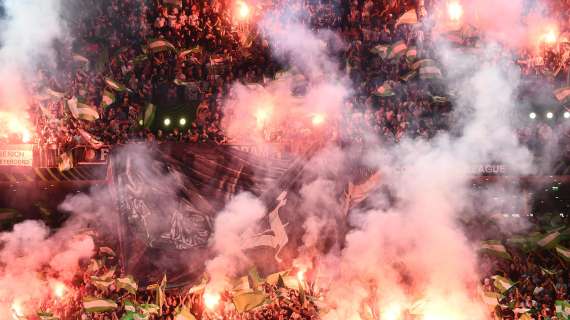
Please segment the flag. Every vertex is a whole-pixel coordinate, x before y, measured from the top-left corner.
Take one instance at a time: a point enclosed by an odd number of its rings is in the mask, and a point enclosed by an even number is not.
[[[146,107],[144,112],[143,125],[145,128],[149,128],[152,124],[155,118],[156,112],[156,107],[154,104],[150,103],[148,103]]]
[[[81,137],[94,149],[99,149],[103,147],[104,143],[100,141],[92,135],[83,129],[79,128],[78,131]],[[110,251],[113,252],[112,256],[116,256],[112,250]],[[104,253],[102,252],[100,247],[100,253]]]
[[[117,309],[117,305],[114,301],[105,299],[101,299],[89,296],[83,298],[83,307],[86,313],[94,313],[111,311]]]
[[[371,52],[378,55],[383,59],[385,59],[388,55],[390,47],[387,45],[378,45],[371,49]]]
[[[419,70],[419,75],[420,79],[438,79],[442,77],[442,75],[441,71],[438,67],[434,66],[424,66],[426,67],[421,67]]]
[[[560,232],[558,231],[552,231],[544,235],[536,242],[538,246],[545,248],[552,248],[556,246],[560,239]]]
[[[171,43],[166,40],[162,39],[161,39],[150,42],[148,45],[148,49],[150,49],[150,51],[154,53],[170,50],[176,51],[176,47]]]
[[[414,70],[421,69],[419,68],[429,66],[433,66],[435,65],[435,61],[431,59],[422,59],[415,62],[411,65],[411,68]]]
[[[500,303],[498,302],[504,298],[501,294],[494,292],[490,292],[484,291],[482,287],[478,287],[478,291],[481,299],[486,305],[493,308],[497,306]]]
[[[179,51],[178,58],[181,59],[190,54],[199,53],[203,50],[201,48],[200,46],[196,46],[196,47],[189,49],[184,50],[180,52]]]
[[[101,107],[104,108],[106,108],[113,104],[116,100],[116,98],[114,94],[110,91],[105,89],[103,92],[101,103]]]
[[[570,262],[570,249],[568,249],[562,246],[558,245],[555,248],[556,251],[559,256],[567,262]]]
[[[414,78],[417,74],[417,71],[412,71],[410,72],[409,72],[405,75],[400,77],[401,80],[407,82]]]
[[[156,289],[156,303],[159,308],[159,315],[162,315],[162,307],[165,302],[165,293],[166,285],[167,281],[166,274],[164,274],[160,284]]]
[[[250,288],[249,280],[248,276],[243,276],[233,281],[233,284],[232,291],[235,292],[251,291]]]
[[[567,319],[570,315],[570,304],[568,301],[560,300],[556,300],[555,303],[555,311],[557,316],[561,319]]]
[[[201,281],[198,285],[195,285],[188,290],[188,294],[192,294],[197,293],[202,294],[205,289],[208,282],[208,281],[207,277],[203,277]]]
[[[147,55],[143,53],[144,54],[140,54],[133,58],[133,59],[129,62],[135,65],[139,65],[140,64],[148,59],[148,57]]]
[[[414,24],[418,23],[417,14],[415,9],[411,9],[403,14],[397,21],[395,25],[395,27],[402,24]]]
[[[46,93],[51,96],[55,98],[60,99],[65,97],[65,93],[64,92],[60,92],[49,88],[47,90],[46,88]]]
[[[97,110],[93,107],[86,104],[78,101],[77,97],[72,97],[71,99],[67,100],[66,104],[70,112],[75,119],[90,121],[94,121],[99,119],[99,114]]]
[[[275,285],[278,283],[279,279],[285,276],[289,273],[289,270],[285,270],[287,271],[283,271],[271,274],[266,277],[265,282],[271,285]]]
[[[399,41],[391,45],[390,48],[388,56],[389,59],[396,59],[401,57],[407,51],[407,47],[406,43],[402,40]]]
[[[106,290],[110,285],[114,283],[114,280],[112,279],[107,279],[100,277],[95,276],[91,276],[91,278],[90,279],[92,284],[96,287],[101,290]]]
[[[541,269],[541,273],[545,276],[555,276],[558,272],[550,270],[546,268],[540,267]]]
[[[174,320],[196,320],[195,316],[190,312],[186,306],[182,306],[176,313],[174,317]]]
[[[138,286],[132,275],[128,275],[127,277],[119,278],[116,279],[116,287],[120,289],[124,289],[129,292],[132,293],[136,293],[137,289],[138,291]]]
[[[110,78],[106,77],[105,76],[104,82],[105,80],[106,85],[113,90],[119,92],[123,92],[128,90],[128,88],[124,85]]]
[[[73,54],[72,57],[73,61],[85,64],[89,63],[89,59],[82,55],[78,54]]]
[[[382,84],[382,85],[378,87],[374,93],[374,94],[378,96],[385,97],[394,96],[395,94],[395,92],[393,90],[391,85],[387,81]]]
[[[91,259],[88,265],[87,269],[87,273],[94,273],[98,271],[101,267],[101,263],[99,260]]]
[[[514,283],[510,280],[501,276],[497,275],[496,275],[492,277],[491,277],[494,281],[494,286],[502,293],[506,292],[507,291],[512,287],[514,286]]]
[[[483,241],[480,246],[479,252],[481,253],[485,253],[491,255],[510,260],[511,258],[510,254],[509,254],[504,246],[498,241],[493,240],[489,240],[487,241]]]
[[[447,97],[439,96],[431,96],[432,100],[432,102],[437,103],[444,103],[448,102],[448,98]]]
[[[407,51],[406,52],[406,57],[408,61],[413,61],[417,59],[417,48],[415,47],[409,47]]]
[[[136,312],[136,308],[135,304],[131,301],[130,300],[126,300],[125,302],[124,300],[124,310],[128,312]]]
[[[54,314],[50,312],[37,312],[37,316],[38,316],[40,320],[59,320],[59,318],[52,315]]]
[[[264,279],[260,276],[258,270],[254,267],[253,267],[249,270],[248,275],[251,280],[253,290],[259,290],[260,286],[260,285],[264,283]]]
[[[159,313],[159,309],[158,305],[154,304],[142,304],[138,306],[140,307],[139,308],[143,313],[144,314],[157,314]]]
[[[556,90],[554,90],[554,95],[559,102],[564,105],[570,102],[570,87],[564,87]]]
[[[247,292],[243,293],[233,296],[232,299],[233,303],[237,311],[241,313],[250,311],[255,308],[264,304],[267,298],[267,296],[262,292]]]

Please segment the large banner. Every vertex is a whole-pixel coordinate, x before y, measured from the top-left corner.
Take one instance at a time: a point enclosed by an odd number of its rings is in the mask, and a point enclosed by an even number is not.
[[[33,145],[29,144],[14,144],[10,145],[0,145],[0,166],[20,166],[31,167],[33,164]]]

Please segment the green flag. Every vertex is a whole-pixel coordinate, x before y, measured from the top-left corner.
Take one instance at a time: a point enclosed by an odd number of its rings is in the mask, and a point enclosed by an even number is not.
[[[143,121],[143,125],[145,128],[149,128],[152,124],[154,121],[156,114],[156,107],[153,103],[148,103],[145,109],[144,114]]]
[[[563,105],[570,103],[570,85],[569,87],[565,87],[554,90],[554,95],[557,100],[558,101]]]
[[[491,277],[494,281],[494,285],[500,292],[504,294],[507,291],[514,286],[514,283],[510,280],[501,276],[497,275]]]
[[[411,65],[411,67],[413,70],[417,70],[421,68],[421,67],[434,66],[435,66],[435,61],[431,59],[422,59],[415,62]]]
[[[101,107],[104,108],[106,108],[113,104],[116,100],[116,98],[114,94],[110,91],[105,89],[103,92],[101,103]]]
[[[400,77],[401,80],[407,82],[411,80],[415,77],[417,76],[417,71],[411,71],[406,74]]]
[[[178,57],[179,59],[183,59],[185,57],[190,54],[199,53],[203,50],[201,48],[200,46],[196,46],[196,47],[189,49],[184,50],[178,53]]]
[[[89,121],[94,121],[100,118],[97,109],[84,103],[78,101],[77,96],[67,100],[67,106],[72,116],[77,119]]]
[[[114,301],[110,300],[97,298],[89,296],[83,298],[83,307],[86,313],[94,313],[111,311],[117,309],[117,305]]]
[[[246,292],[233,296],[232,299],[233,303],[237,311],[241,313],[249,311],[255,308],[264,304],[267,298],[267,296],[262,292]]]
[[[53,313],[49,312],[37,312],[37,316],[38,316],[40,320],[59,320],[59,318],[54,316]]]
[[[399,41],[391,45],[390,48],[388,56],[389,59],[399,59],[402,55],[406,53],[407,49],[407,47],[406,43],[402,40]]]
[[[561,319],[567,320],[570,315],[570,304],[568,301],[560,300],[556,300],[555,303],[555,311],[558,318]]]
[[[560,232],[558,231],[552,231],[550,232],[545,234],[540,238],[536,242],[538,246],[545,248],[554,248],[559,241],[560,239]]]
[[[559,245],[558,244],[555,248],[556,251],[559,256],[567,262],[570,262],[570,249],[564,247]]]
[[[438,79],[442,78],[442,73],[440,69],[438,67],[434,66],[423,66],[425,67],[420,67],[419,71],[419,75],[420,79]]]
[[[406,57],[409,62],[414,61],[417,59],[417,48],[415,47],[409,47],[406,53]]]
[[[139,308],[143,314],[148,314],[146,315],[154,314],[158,314],[160,309],[158,305],[154,304],[142,304],[138,306],[140,307]]]
[[[480,246],[479,251],[481,253],[483,253],[510,260],[511,258],[510,254],[509,254],[504,246],[499,241],[493,240],[489,240],[487,241],[483,241]]]
[[[107,86],[113,90],[119,92],[123,92],[128,90],[128,88],[124,85],[110,78],[106,77],[104,80]]]
[[[388,55],[390,49],[389,45],[378,45],[371,49],[371,52],[378,55],[383,59],[385,59]]]
[[[122,289],[124,289],[129,292],[134,294],[138,290],[138,286],[132,275],[128,275],[127,277],[119,278],[117,278],[115,283],[117,288]]]

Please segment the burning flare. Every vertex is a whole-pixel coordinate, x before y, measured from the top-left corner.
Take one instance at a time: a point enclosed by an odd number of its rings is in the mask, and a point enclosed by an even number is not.
[[[213,310],[217,307],[219,303],[221,298],[220,294],[217,293],[205,292],[203,296],[204,305],[205,305],[207,309],[212,310]]]
[[[250,14],[250,9],[247,3],[246,3],[242,1],[238,1],[237,3],[238,9],[238,14],[240,18],[240,19],[244,19],[244,20],[248,18]]]
[[[546,33],[544,33],[543,38],[542,36],[544,42],[548,44],[552,44],[556,43],[558,39],[558,35],[556,29],[557,28],[551,27],[547,29]]]
[[[448,14],[449,18],[453,21],[459,21],[463,15],[463,8],[459,2],[454,1],[452,2],[448,2],[447,9]]]
[[[312,122],[313,126],[319,126],[324,123],[325,119],[325,116],[321,114],[314,114],[312,118]]]
[[[56,282],[53,286],[53,290],[54,296],[60,299],[64,297],[67,291],[67,287],[63,283],[59,282]]]
[[[10,135],[15,134],[20,137],[23,143],[27,143],[31,141],[32,136],[31,132],[28,127],[22,119],[21,116],[12,113],[0,112],[0,136],[6,137]]]

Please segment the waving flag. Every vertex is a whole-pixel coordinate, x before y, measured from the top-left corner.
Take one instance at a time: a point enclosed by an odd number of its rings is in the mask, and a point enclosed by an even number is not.
[[[511,260],[511,258],[510,254],[509,254],[504,246],[498,241],[493,240],[489,240],[487,241],[483,241],[481,244],[479,251],[480,253],[484,253],[498,257]]]
[[[237,311],[241,313],[249,311],[264,304],[267,298],[267,296],[262,292],[245,292],[247,293],[242,293],[232,297],[233,303]]]
[[[126,86],[110,78],[106,77],[104,80],[107,86],[113,90],[119,92],[123,92],[128,90]]]
[[[154,304],[143,304],[139,305],[139,309],[143,312],[141,313],[148,315],[153,314],[157,314],[159,313],[159,309],[158,305]]]
[[[399,41],[391,45],[388,56],[389,59],[396,59],[400,58],[403,54],[405,54],[407,50],[407,46],[405,42],[402,40]]]
[[[190,312],[186,306],[182,306],[176,313],[174,317],[174,320],[196,320],[195,316]]]
[[[388,55],[390,48],[388,45],[377,45],[370,51],[380,56],[383,59],[385,59]]]
[[[568,103],[570,103],[570,87],[562,87],[564,88],[560,88],[554,91],[554,95],[559,102],[564,105]]]
[[[494,286],[502,293],[506,292],[507,291],[512,287],[514,286],[514,283],[510,280],[501,276],[497,275],[496,275],[492,277],[491,277],[494,281]]]
[[[85,64],[89,63],[89,59],[82,55],[78,54],[73,54],[72,57],[73,61]]]
[[[129,292],[132,293],[136,293],[137,289],[138,291],[138,286],[136,282],[133,277],[134,276],[128,275],[127,277],[119,278],[116,279],[116,287],[120,289],[124,289]]]
[[[162,315],[162,306],[164,305],[166,298],[165,294],[166,286],[167,281],[166,274],[164,274],[162,279],[160,285],[157,286],[156,291],[156,304],[158,305],[159,309],[159,315]]]
[[[116,100],[116,98],[114,94],[110,91],[108,90],[104,90],[103,93],[101,103],[101,107],[106,108],[113,104]]]
[[[417,14],[415,9],[413,9],[406,12],[399,18],[398,19],[395,25],[397,27],[398,25],[405,24],[414,24],[418,23]]]
[[[104,143],[100,141],[92,135],[90,134],[86,131],[80,128],[79,127],[78,131],[81,137],[94,149],[99,149],[103,147],[104,145]]]
[[[374,93],[374,94],[378,96],[385,97],[394,96],[395,94],[392,87],[389,82],[385,81],[382,85],[378,87]]]
[[[59,318],[54,316],[53,313],[49,312],[38,312],[37,315],[38,316],[40,320],[59,320]]]
[[[159,39],[149,43],[148,45],[148,49],[152,52],[154,53],[159,52],[170,50],[176,51],[176,47],[171,43],[168,41],[163,39]]]
[[[143,125],[145,128],[149,128],[152,124],[154,121],[156,113],[156,107],[153,103],[148,103],[146,107],[144,112]]]
[[[420,79],[437,79],[442,78],[442,74],[440,69],[438,67],[434,66],[424,66],[426,67],[421,67],[419,71],[419,75]]]
[[[563,259],[568,262],[570,262],[570,249],[564,247],[559,245],[557,245],[555,249],[558,255]]]
[[[90,106],[84,103],[78,101],[77,96],[67,100],[67,106],[70,112],[74,118],[82,120],[90,121],[94,121],[99,119],[99,114],[96,108]]]
[[[95,313],[111,311],[117,309],[118,305],[114,301],[105,299],[101,299],[89,296],[83,298],[83,307],[86,313]]]
[[[560,232],[558,231],[552,231],[546,234],[537,241],[537,245],[544,248],[552,248],[556,246],[560,239]]]

